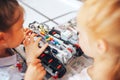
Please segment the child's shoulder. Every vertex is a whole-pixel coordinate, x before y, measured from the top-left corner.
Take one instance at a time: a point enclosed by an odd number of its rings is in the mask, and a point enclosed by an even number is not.
[[[26,65],[22,57],[17,53],[11,49],[9,50],[13,53],[15,54],[12,55],[4,58],[0,58],[0,76],[1,80],[18,80],[19,78],[19,80],[23,79],[24,73],[26,70]]]
[[[81,73],[76,74],[68,79],[69,80],[92,80],[88,74],[87,71],[89,67],[85,68],[80,72]]]

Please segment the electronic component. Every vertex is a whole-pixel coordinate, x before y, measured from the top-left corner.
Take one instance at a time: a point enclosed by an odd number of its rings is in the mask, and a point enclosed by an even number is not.
[[[66,73],[66,69],[64,65],[56,58],[52,55],[52,51],[54,50],[50,50],[52,49],[48,46],[44,52],[39,56],[39,59],[41,59],[41,62],[42,64],[45,68],[48,73],[52,75],[50,76],[54,76],[55,78],[55,76],[59,78],[60,78]],[[55,52],[56,52],[56,51],[55,50]]]
[[[40,58],[42,63],[46,70],[49,75],[60,78],[65,74],[66,70],[65,66],[69,61],[72,57],[74,57],[81,56],[83,53],[78,44],[78,32],[72,27],[65,26],[64,28],[62,25],[61,29],[59,28],[55,28],[49,29],[49,27],[43,24],[39,24],[38,22],[34,21],[34,22],[29,24],[29,28],[34,32],[38,34],[37,38],[38,37],[41,37],[42,39],[39,43],[39,47],[41,47],[45,42],[49,43],[49,45],[46,49],[39,57]]]

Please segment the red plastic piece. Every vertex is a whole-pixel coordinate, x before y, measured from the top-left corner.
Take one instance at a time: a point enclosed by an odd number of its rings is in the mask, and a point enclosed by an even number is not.
[[[59,65],[58,64],[57,69],[59,69],[63,66]]]
[[[49,63],[53,62],[53,59],[51,59],[47,62]]]

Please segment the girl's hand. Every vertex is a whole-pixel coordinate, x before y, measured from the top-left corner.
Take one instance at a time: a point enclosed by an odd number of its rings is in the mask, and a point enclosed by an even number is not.
[[[28,63],[34,60],[35,59],[37,59],[40,55],[46,48],[48,45],[47,43],[43,46],[40,48],[39,49],[38,44],[41,39],[42,38],[38,38],[35,42],[34,38],[36,35],[37,34],[30,32],[32,31],[26,30],[27,32],[26,31],[26,36],[23,42],[24,46],[25,46],[26,56],[26,60]]]
[[[24,30],[25,36],[29,35],[30,34],[34,32],[28,28],[25,28]]]
[[[38,59],[34,59],[33,61],[29,63],[29,65],[25,74],[25,78],[23,79],[28,80],[43,80],[44,76],[45,76],[46,72],[44,69],[44,68],[40,62],[40,60]]]

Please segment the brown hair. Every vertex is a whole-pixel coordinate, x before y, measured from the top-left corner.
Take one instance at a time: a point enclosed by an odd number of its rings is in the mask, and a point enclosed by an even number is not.
[[[15,11],[16,11],[18,7],[20,7],[17,1],[18,0],[0,0],[0,31],[6,31],[18,20],[19,16],[17,18],[13,15],[15,15]]]

